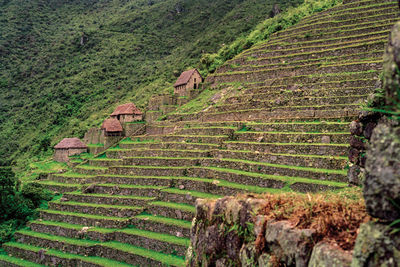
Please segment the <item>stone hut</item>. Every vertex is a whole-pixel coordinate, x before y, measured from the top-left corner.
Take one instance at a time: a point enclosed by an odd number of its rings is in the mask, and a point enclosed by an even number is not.
[[[197,69],[190,69],[192,70],[184,71],[179,77],[174,85],[174,93],[178,96],[190,96],[190,91],[196,89],[198,89],[201,82],[202,84],[203,80],[203,79],[201,75]]]
[[[133,103],[129,103],[118,106],[112,114],[111,113],[111,118],[119,120],[122,123],[137,121],[142,121],[143,119],[143,112],[138,109]]]
[[[68,162],[69,160],[69,156],[80,154],[86,152],[87,152],[88,148],[79,138],[64,138],[62,141],[55,146],[54,160],[60,162]]]
[[[119,120],[115,118],[109,118],[104,121],[100,129],[104,131],[104,136],[108,137],[113,136],[122,136],[123,134],[123,128]]]

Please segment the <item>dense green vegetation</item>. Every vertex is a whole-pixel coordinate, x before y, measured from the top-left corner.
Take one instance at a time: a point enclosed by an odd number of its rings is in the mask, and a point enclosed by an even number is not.
[[[50,155],[50,148],[64,136],[81,136],[90,126],[98,126],[117,104],[130,100],[143,108],[151,95],[169,88],[180,72],[186,68],[199,66],[202,54],[215,52],[240,36],[245,36],[259,23],[270,16],[274,5],[278,4],[283,11],[287,6],[301,4],[304,0],[250,0],[184,1],[180,0],[94,1],[81,0],[67,1],[42,1],[2,0],[0,4],[0,139],[0,153],[3,165],[12,161],[23,162],[34,161],[37,155]]]
[[[2,211],[0,215],[0,244],[10,240],[14,231],[22,226],[30,219],[36,215],[35,209],[39,207],[44,201],[48,201],[52,199],[53,195],[39,184],[35,183],[31,183],[25,184],[20,190],[20,183],[13,172],[10,167],[0,167],[0,210]]]

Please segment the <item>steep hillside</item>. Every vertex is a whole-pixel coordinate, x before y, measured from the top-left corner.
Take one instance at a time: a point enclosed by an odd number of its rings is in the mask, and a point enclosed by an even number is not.
[[[11,256],[0,256],[3,262],[16,262],[18,257],[27,260],[17,262],[21,266],[28,265],[32,262],[49,265],[104,266],[155,265],[183,266],[185,253],[189,243],[191,222],[196,211],[194,205],[197,198],[211,199],[238,193],[314,192],[324,190],[340,190],[348,186],[347,159],[350,137],[349,122],[356,118],[364,103],[379,81],[384,45],[391,25],[399,18],[396,1],[353,0],[302,20],[299,24],[273,35],[271,39],[243,52],[207,78],[206,84],[214,85],[193,101],[207,104],[204,108],[192,102],[188,106],[200,108],[200,112],[184,113],[184,109],[169,116],[168,120],[146,125],[147,135],[128,137],[100,156],[78,165],[71,171],[53,175],[39,182],[51,190],[63,193],[63,197],[49,203],[49,208],[40,210],[41,219],[31,222],[30,229],[17,232],[14,242],[5,243],[4,248]],[[236,250],[234,241],[226,244]],[[208,234],[219,234],[218,228]]]
[[[183,1],[179,0],[157,1],[140,0],[136,1],[60,1],[40,0],[36,1],[10,0],[0,2],[0,135],[2,141],[0,145],[0,153],[2,160],[23,160],[44,152],[59,139],[61,135],[82,135],[89,126],[98,125],[116,103],[128,99],[135,101],[139,106],[143,106],[150,95],[168,88],[175,78],[174,74],[180,73],[183,69],[197,64],[202,54],[215,52],[225,43],[229,43],[240,35],[246,33],[260,21],[268,17],[274,4],[279,3],[280,9],[303,2],[302,0],[280,1],[248,0],[223,1]]]

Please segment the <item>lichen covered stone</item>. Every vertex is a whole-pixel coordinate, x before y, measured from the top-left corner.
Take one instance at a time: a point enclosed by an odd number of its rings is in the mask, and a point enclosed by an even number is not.
[[[375,129],[371,139],[371,143],[369,151],[367,152],[366,173],[363,192],[365,200],[367,211],[371,216],[388,221],[392,221],[400,218],[400,208],[396,205],[400,205],[400,127],[395,127],[385,124],[380,124]]]
[[[393,229],[384,224],[372,222],[368,222],[360,227],[360,231],[358,235],[353,254],[352,267],[367,266],[383,266],[392,267],[399,266],[400,260],[400,237],[399,233],[395,234],[391,234]]]

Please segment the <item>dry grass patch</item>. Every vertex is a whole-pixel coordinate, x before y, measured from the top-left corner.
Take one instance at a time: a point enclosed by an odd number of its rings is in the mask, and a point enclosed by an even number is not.
[[[286,220],[293,224],[296,228],[303,229],[314,229],[316,232],[317,242],[323,240],[336,243],[344,250],[352,250],[354,246],[360,225],[372,219],[366,212],[364,201],[360,188],[350,188],[339,192],[330,192],[315,194],[308,194],[304,195],[292,193],[278,194],[269,194],[263,195],[264,199],[268,200],[268,204],[258,212],[262,215],[266,215],[268,220],[275,220],[277,221]],[[258,246],[263,246],[261,238],[257,238]]]

